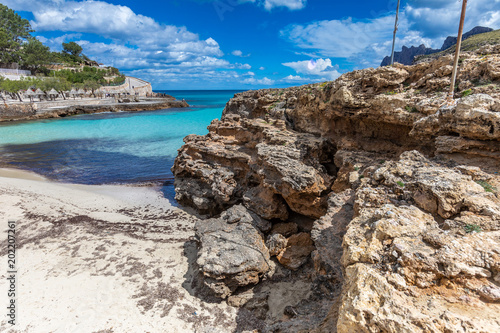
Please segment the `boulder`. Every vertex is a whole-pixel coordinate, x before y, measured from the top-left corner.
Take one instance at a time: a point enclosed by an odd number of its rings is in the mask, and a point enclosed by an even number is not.
[[[199,247],[197,263],[204,277],[204,282],[218,297],[225,298],[230,295],[239,287],[258,283],[260,279],[270,268],[269,261],[270,257],[269,252],[264,243],[263,236],[259,229],[260,221],[256,220],[254,215],[242,206],[238,205],[224,212],[220,218],[197,221],[195,228]]]

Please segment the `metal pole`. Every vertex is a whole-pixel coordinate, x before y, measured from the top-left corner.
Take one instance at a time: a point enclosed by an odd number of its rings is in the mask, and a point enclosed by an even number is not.
[[[450,90],[448,97],[448,102],[451,102],[453,100],[455,88],[455,84],[458,70],[458,65],[459,59],[462,40],[464,22],[467,4],[467,0],[463,0],[462,9],[459,28],[457,39],[456,50],[454,61],[454,65],[452,75]]]
[[[395,47],[396,35],[398,28],[398,23],[400,4],[400,0],[398,0],[396,16],[395,25],[393,36],[393,40],[391,56],[391,67],[394,63],[394,51]]]

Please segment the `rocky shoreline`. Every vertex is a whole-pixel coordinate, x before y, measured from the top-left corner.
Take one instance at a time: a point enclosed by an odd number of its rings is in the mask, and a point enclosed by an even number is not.
[[[450,83],[452,56],[446,56],[429,63],[362,70],[344,74],[337,81],[285,89],[271,89],[238,93],[226,106],[221,120],[213,120],[206,136],[187,136],[172,169],[175,176],[176,199],[210,218],[197,221],[195,229],[198,244],[197,265],[203,288],[211,295],[241,309],[250,318],[240,331],[277,332],[491,332],[500,330],[500,176],[500,44],[462,54],[456,103],[448,106],[445,93]],[[269,292],[273,284],[285,279],[307,283],[310,291],[275,313]]]
[[[78,100],[66,100],[63,105],[47,106],[46,103],[28,103],[6,104],[0,106],[0,122],[26,120],[58,118],[82,114],[89,114],[105,112],[134,111],[148,111],[172,108],[182,108],[189,107],[188,102],[173,99],[159,98],[148,98],[142,97],[137,101],[124,101],[118,102],[114,100],[92,100],[90,105]]]

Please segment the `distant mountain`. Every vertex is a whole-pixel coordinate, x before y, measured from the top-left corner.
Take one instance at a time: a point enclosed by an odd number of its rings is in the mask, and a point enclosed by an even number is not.
[[[493,31],[493,29],[485,27],[476,26],[475,28],[464,34],[462,40],[468,39],[471,36],[479,34]],[[440,50],[443,51],[457,44],[457,37],[448,36],[443,44],[443,45]]]
[[[394,61],[403,64],[407,65],[411,65],[415,56],[432,54],[441,51],[437,49],[428,48],[423,44],[418,47],[412,46],[410,48],[403,46],[401,52],[394,52]],[[390,65],[390,61],[391,59],[389,55],[382,60],[381,66],[385,66]]]
[[[406,65],[411,65],[415,57],[421,55],[427,55],[439,52],[447,49],[455,45],[457,41],[457,37],[448,36],[445,40],[441,49],[436,49],[428,48],[423,44],[418,47],[413,46],[409,47],[403,46],[401,52],[394,52],[394,61]],[[492,31],[494,30],[490,28],[477,26],[468,32],[463,34],[462,41],[472,36]],[[390,64],[390,56],[386,56],[382,61],[381,66],[386,66]]]

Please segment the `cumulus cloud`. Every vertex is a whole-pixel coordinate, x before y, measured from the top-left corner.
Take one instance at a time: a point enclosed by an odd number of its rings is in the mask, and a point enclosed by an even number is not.
[[[293,69],[298,73],[307,75],[320,76],[326,80],[333,80],[337,78],[342,74],[338,72],[337,68],[332,65],[331,59],[311,59],[311,60],[283,63],[282,65],[289,67]],[[290,79],[298,77],[289,76]]]

